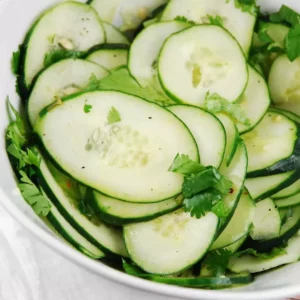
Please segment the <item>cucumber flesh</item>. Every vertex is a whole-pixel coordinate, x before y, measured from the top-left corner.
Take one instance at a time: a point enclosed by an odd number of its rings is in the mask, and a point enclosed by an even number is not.
[[[291,62],[286,55],[281,55],[276,59],[271,68],[269,77],[268,81],[272,100],[273,100],[276,105],[281,104],[300,104],[300,88],[299,84],[300,72],[300,66],[299,68],[300,59],[299,58]],[[284,76],[282,76],[282,70],[284,70]]]
[[[208,16],[216,17],[217,16],[221,17],[223,22],[223,26],[232,34],[239,43],[243,49],[245,54],[248,55],[248,54],[252,40],[253,31],[256,20],[256,16],[243,11],[239,8],[237,8],[234,1],[204,0],[206,1],[188,0],[171,0],[165,10],[161,20],[172,20],[179,16],[183,16],[192,21],[198,24],[209,24],[210,22]]]
[[[159,89],[161,89],[157,77],[157,60],[162,46],[167,38],[174,33],[183,30],[189,26],[187,23],[178,21],[172,21],[168,22],[155,23],[149,26],[141,32],[133,42],[130,50],[128,67],[131,74],[139,83],[142,86],[154,85],[159,86]]]
[[[279,200],[291,197],[299,193],[300,191],[300,180],[297,180],[295,183],[288,187],[284,189],[278,193],[272,196],[272,199],[275,200]]]
[[[270,99],[269,90],[267,85],[263,77],[252,67],[248,64],[249,74],[249,80],[245,92],[242,97],[239,103],[240,106],[245,113],[246,116],[249,121],[249,126],[238,122],[236,126],[241,134],[242,133],[249,131],[255,127],[262,119],[266,113],[271,103]]]
[[[66,2],[55,6],[44,13],[27,35],[25,42],[25,48],[26,50],[24,66],[24,78],[25,84],[28,89],[34,78],[44,67],[44,60],[47,53],[54,50],[63,49],[70,51],[79,51],[84,52],[92,47],[105,41],[105,35],[103,27],[97,13],[88,5],[76,2]]]
[[[229,264],[229,270],[237,273],[241,272],[245,272],[256,273],[261,272],[283,265],[290,263],[297,262],[300,256],[300,236],[296,236],[288,241],[288,246],[285,248],[286,254],[282,254],[277,256],[273,258],[266,259],[266,258],[255,257],[250,255],[244,255],[238,258],[231,258]]]
[[[111,70],[120,67],[124,65],[127,65],[128,55],[128,50],[124,49],[100,49],[93,52],[86,58],[87,60],[95,63],[103,67],[107,70]]]
[[[213,115],[199,108],[191,106],[185,105],[176,105],[168,107],[168,109],[184,122],[191,132],[197,144],[199,151],[201,164],[205,166],[214,166],[218,168],[221,164],[223,160],[224,153],[226,145],[226,134],[223,126],[221,122]]]
[[[99,80],[109,74],[105,69],[91,62],[79,59],[65,59],[51,66],[40,74],[35,83],[28,102],[28,115],[31,124],[34,128],[39,118],[39,114],[43,108],[67,95],[80,92],[88,83],[93,74]]]
[[[126,36],[111,24],[107,22],[103,21],[102,21],[104,29],[106,36],[106,43],[109,44],[124,44],[129,45],[130,43]]]
[[[299,118],[300,114],[300,106],[298,102],[284,102],[286,103],[282,103],[276,104],[276,108],[283,110],[285,110],[292,113],[297,115]],[[295,121],[299,122],[298,120],[292,119]],[[290,115],[289,117],[291,118]]]
[[[106,255],[102,251],[91,243],[84,237],[75,230],[64,218],[59,212],[55,206],[47,196],[44,190],[42,190],[43,195],[46,197],[51,205],[51,212],[47,215],[46,220],[50,223],[52,228],[71,245],[78,250],[88,256],[94,259],[98,259],[103,257]]]
[[[226,227],[212,245],[211,250],[221,249],[230,245],[240,240],[243,236],[247,235],[253,222],[255,205],[251,197],[248,192],[249,191],[244,190],[236,209],[230,221]]]
[[[65,172],[84,184],[110,197],[132,202],[148,203],[159,202],[173,197],[180,193],[183,180],[183,175],[170,172],[168,170],[178,153],[189,155],[192,160],[199,161],[198,149],[191,134],[185,125],[170,112],[159,106],[134,96],[114,91],[97,91],[78,96],[64,101],[62,105],[57,106],[44,115],[36,126],[36,130],[46,150],[52,158]],[[113,106],[119,114],[122,121],[108,125],[108,116]],[[90,113],[85,113],[84,108],[87,103],[91,108]],[[60,135],[56,134],[59,129]]]
[[[126,202],[111,198],[94,191],[93,200],[92,204],[96,212],[102,220],[109,224],[116,225],[125,225],[127,224],[148,221],[173,211],[179,208],[181,204],[180,198],[172,198],[158,203],[148,204],[132,203]]]
[[[281,220],[279,212],[274,202],[270,197],[256,204],[255,212],[254,213],[253,226],[250,233],[252,240],[263,240],[275,238],[280,235],[281,224]]]
[[[60,172],[50,165],[48,166],[43,159],[40,166],[40,174],[39,178],[41,185],[54,205],[58,210],[75,229],[99,249],[125,257],[128,256],[123,239],[121,230],[118,230],[98,221],[94,223],[81,213],[76,206],[76,200],[67,195],[58,183],[51,172],[51,170],[54,174]]]
[[[300,124],[300,116],[295,113],[294,107],[298,107],[299,109],[299,105],[293,105],[287,104],[288,107],[290,107],[290,109],[286,110],[284,108],[280,108],[281,105],[278,106],[280,107],[272,107],[268,110],[273,111],[274,111],[282,114],[286,116],[298,124]],[[282,106],[285,106],[283,103]]]
[[[209,213],[200,219],[193,218],[187,213],[180,209],[180,210],[145,223],[134,224],[125,226],[124,231],[125,243],[131,258],[137,265],[147,272],[151,273],[164,275],[179,272],[186,269],[200,260],[208,250],[214,238],[218,225],[218,218],[213,213]]]
[[[280,208],[292,207],[297,206],[300,204],[300,195],[299,193],[297,194],[284,199],[279,200],[275,200],[276,205]]]
[[[291,120],[282,114],[274,112],[268,112],[264,117],[258,126],[248,133],[244,134],[242,137],[246,145],[248,154],[248,173],[253,174],[251,173],[257,174],[258,171],[262,171],[291,156],[294,152],[295,144],[298,137],[298,132],[297,125]]]
[[[235,124],[232,119],[225,114],[221,113],[220,113],[215,116],[219,119],[223,125],[226,133],[226,147],[222,164],[226,165],[224,166],[229,166],[236,152],[239,142],[239,134]]]
[[[158,70],[160,82],[168,95],[178,101],[202,107],[205,107],[205,100],[208,92],[212,94],[216,93],[231,102],[236,101],[243,93],[246,87],[248,80],[248,69],[243,52],[234,38],[225,30],[219,26],[209,25],[198,25],[186,29],[174,34],[168,38],[162,48],[158,61]]]
[[[280,191],[285,188],[289,186],[298,180],[298,176],[295,172],[291,171],[289,172],[280,174],[261,177],[252,178],[248,178],[245,182],[245,186],[249,191],[254,200],[258,202],[272,196]]]

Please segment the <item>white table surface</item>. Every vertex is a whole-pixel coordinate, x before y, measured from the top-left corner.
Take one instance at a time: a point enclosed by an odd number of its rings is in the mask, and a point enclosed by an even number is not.
[[[108,300],[170,300],[170,298],[146,293],[127,287],[118,285],[93,274],[86,270],[67,260],[40,242],[18,223],[0,206],[0,300]]]

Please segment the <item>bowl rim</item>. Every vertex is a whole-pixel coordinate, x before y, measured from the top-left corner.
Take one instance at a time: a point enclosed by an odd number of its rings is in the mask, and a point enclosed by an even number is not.
[[[41,228],[31,219],[18,209],[18,207],[11,201],[6,193],[0,187],[0,203],[5,209],[18,223],[22,225],[40,241],[60,255],[80,266],[102,277],[117,283],[131,287],[139,290],[172,297],[180,297],[184,299],[198,299],[221,300],[245,300],[262,299],[266,300],[290,297],[300,294],[300,284],[284,287],[266,289],[261,291],[241,292],[237,290],[222,290],[218,291],[178,287],[164,284],[156,283],[129,275],[105,265],[101,262],[95,261],[79,252],[53,235]]]

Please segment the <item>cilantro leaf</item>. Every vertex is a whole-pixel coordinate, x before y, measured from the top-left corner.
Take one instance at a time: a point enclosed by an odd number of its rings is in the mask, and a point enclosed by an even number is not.
[[[230,212],[230,211],[226,205],[225,205],[224,201],[218,201],[214,206],[213,204],[212,210],[211,210],[214,214],[220,218],[224,218],[228,216]]]
[[[232,181],[231,181],[224,176],[219,174],[217,184],[216,182],[215,188],[220,192],[225,195],[229,193],[233,185]]]
[[[214,25],[224,27],[224,22],[223,18],[217,15],[217,16],[207,15],[208,18],[211,24]]]
[[[118,111],[117,111],[113,106],[109,112],[107,119],[107,121],[109,125],[114,123],[119,122],[121,121],[121,117]]]
[[[258,10],[256,4],[256,0],[234,0],[235,6],[235,7],[239,9],[243,12],[245,12],[249,13],[253,15],[256,15]],[[231,1],[229,0],[227,0],[227,3]]]
[[[230,257],[232,256],[232,254],[229,250],[225,249],[219,249],[221,250],[212,251],[208,253],[203,263],[206,267],[212,274],[212,276],[214,276],[218,277],[224,275],[228,266]]]
[[[11,66],[13,74],[18,75],[19,65],[21,52],[20,49],[21,46],[19,46],[19,49],[15,52],[13,52],[11,63]]]
[[[191,160],[189,156],[184,154],[177,154],[172,164],[169,169],[170,172],[173,172],[186,175],[197,173],[204,170],[206,168],[203,166],[199,163],[192,160]]]
[[[197,194],[194,196],[190,198],[185,198],[183,202],[183,207],[185,211],[186,212],[190,212],[192,217],[200,218],[206,214],[208,212],[212,211],[213,206],[213,202],[219,201],[223,198],[222,197],[221,193],[213,189],[209,189],[201,193]]]
[[[243,255],[250,255],[261,258],[265,259],[269,259],[282,255],[286,254],[286,250],[283,248],[279,247],[275,247],[269,252],[257,252],[257,250],[249,248],[245,250],[237,252],[232,256],[236,257],[240,257]]]
[[[187,23],[191,25],[195,25],[197,24],[193,21],[189,20],[184,16],[178,16],[173,20]]]
[[[69,58],[79,58],[83,56],[84,54],[84,52],[78,51],[72,51],[64,49],[58,48],[60,49],[54,49],[46,53],[44,60],[44,67],[46,68],[55,63],[61,60]]]
[[[83,92],[85,93],[94,91],[99,89],[99,81],[95,74],[92,74],[89,79],[89,80],[88,84],[79,92]]]
[[[287,23],[292,26],[297,26],[295,25],[300,24],[300,14],[297,13],[297,12],[285,5],[282,5],[279,11],[279,12],[271,14],[269,18],[270,18],[270,21],[276,23],[280,23],[284,22]]]
[[[134,265],[128,263],[123,259],[122,258],[122,263],[124,271],[128,274],[133,276],[142,277],[147,277],[151,275],[146,273],[138,267]]]
[[[118,91],[137,96],[152,102],[157,103],[161,105],[169,105],[173,103],[167,96],[161,93],[151,85],[146,86],[142,87],[132,78],[129,72],[125,67],[121,67],[121,68],[111,71],[111,74],[99,81],[99,85],[97,89],[104,90],[113,90]]]
[[[86,104],[84,106],[84,112],[86,113],[90,113],[92,108],[92,105]]]
[[[245,113],[242,109],[238,104],[228,102],[227,100],[216,93],[211,94],[208,92],[206,96],[205,103],[206,109],[212,113],[216,113],[225,112],[232,116],[235,120],[247,126],[251,125],[250,121],[247,117]]]
[[[48,200],[43,194],[29,178],[25,172],[24,171],[20,171],[21,178],[21,182],[18,186],[24,198],[31,206],[35,212],[37,214],[41,216],[47,216],[51,209],[51,206]]]
[[[290,61],[294,61],[296,58],[300,56],[300,24],[298,24],[294,26],[296,27],[290,29],[287,35],[285,43],[286,48],[286,52],[288,57]]]

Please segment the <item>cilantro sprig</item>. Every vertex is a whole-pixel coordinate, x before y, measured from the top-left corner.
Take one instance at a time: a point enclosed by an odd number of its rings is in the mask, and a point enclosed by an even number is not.
[[[232,252],[226,249],[219,249],[221,250],[217,250],[209,252],[206,257],[202,264],[211,274],[211,276],[215,276],[218,277],[224,275],[226,272],[227,266],[228,268],[229,261],[232,255]]]
[[[118,112],[113,106],[109,112],[107,119],[108,126],[109,125],[110,125],[121,121],[121,117],[119,112]]]
[[[190,213],[192,217],[200,218],[208,212],[212,211],[220,217],[225,217],[227,213],[223,200],[225,195],[229,193],[232,187],[232,182],[220,174],[216,168],[209,166],[210,167],[205,167],[199,163],[190,159],[188,155],[177,154],[169,170],[169,171],[185,175],[182,187],[182,194],[184,198],[183,203],[184,210]]]

